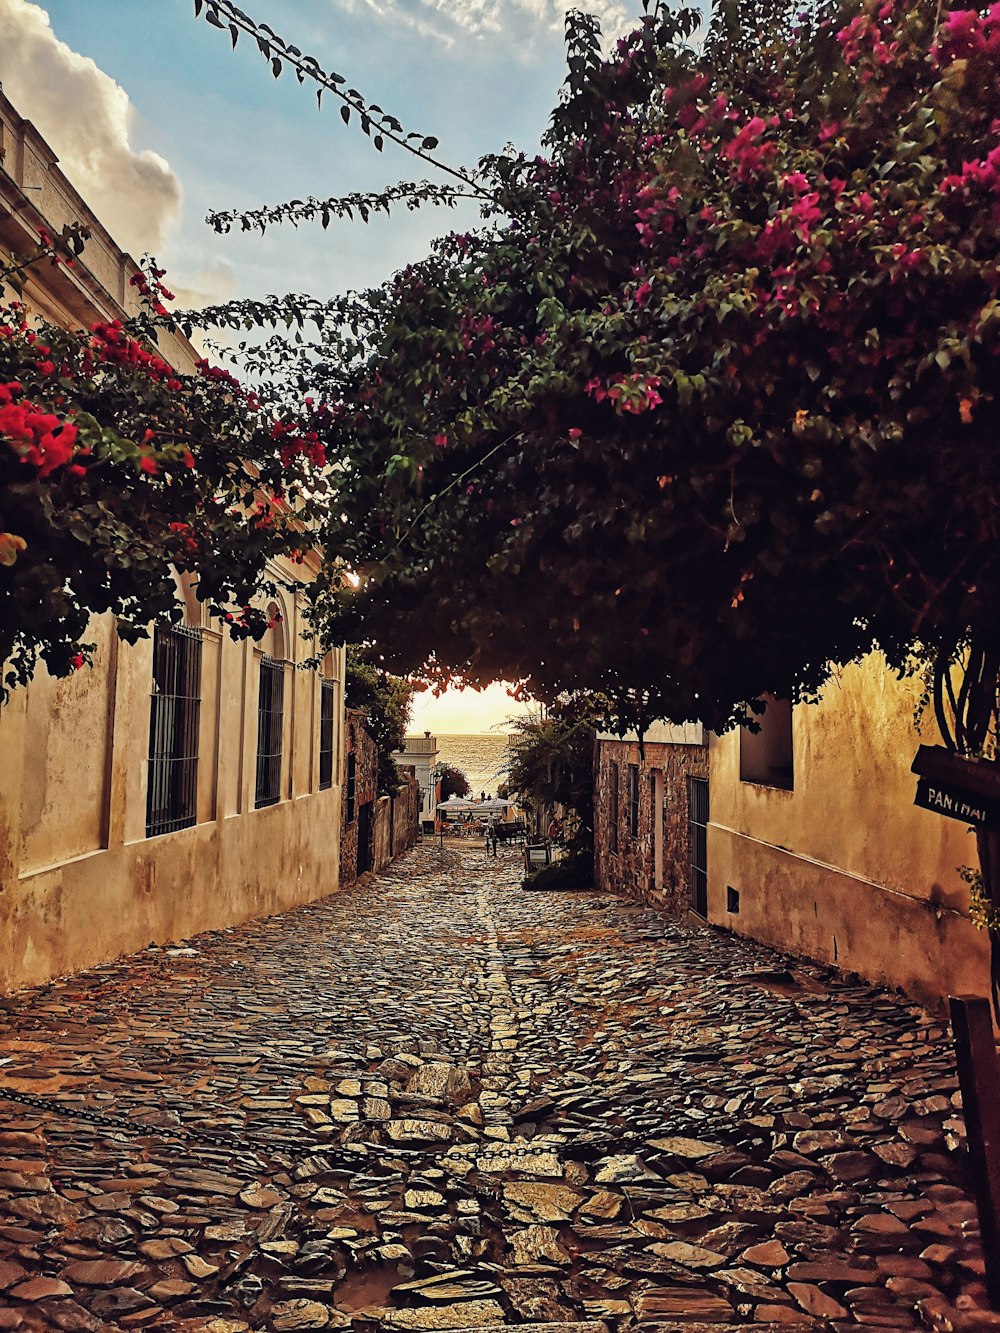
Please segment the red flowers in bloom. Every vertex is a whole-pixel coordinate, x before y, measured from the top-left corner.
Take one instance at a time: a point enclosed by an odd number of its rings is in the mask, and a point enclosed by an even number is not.
[[[24,401],[15,401],[15,394],[21,391],[20,383],[13,382],[0,386],[0,433],[24,462],[34,465],[43,477],[69,462],[74,456],[78,432],[75,425]]]
[[[236,392],[243,393],[242,387],[238,379],[229,372],[219,367],[212,366],[206,357],[195,362],[195,367],[200,376],[206,379],[223,383],[227,385]]]
[[[638,414],[661,405],[663,400],[658,391],[662,381],[659,376],[634,373],[629,375],[619,374],[612,376],[606,383],[596,377],[590,380],[585,386],[586,392],[600,402],[608,398],[618,413]]]
[[[271,428],[271,438],[279,443],[279,453],[284,466],[289,467],[296,457],[305,457],[314,467],[321,468],[326,465],[326,449],[315,430],[303,431],[296,422],[276,422]]]

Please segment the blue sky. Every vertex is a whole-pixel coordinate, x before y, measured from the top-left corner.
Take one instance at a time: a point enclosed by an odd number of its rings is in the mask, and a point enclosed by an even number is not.
[[[244,38],[233,53],[227,35],[194,18],[191,0],[39,0],[58,39],[92,60],[126,90],[133,112],[130,136],[134,149],[152,149],[168,161],[184,189],[183,219],[162,256],[182,284],[188,273],[220,263],[230,267],[239,296],[298,289],[323,293],[378,282],[401,264],[424,253],[431,237],[461,222],[451,211],[402,212],[386,222],[334,224],[325,236],[318,228],[274,231],[265,238],[218,237],[201,222],[208,209],[263,204],[308,194],[340,194],[425,175],[424,165],[390,144],[380,156],[356,128],[343,128],[333,102],[318,113],[313,90],[287,72],[276,81],[251,40]],[[406,127],[439,137],[442,158],[461,165],[510,142],[536,149],[562,78],[561,5],[539,0],[540,17],[513,0],[386,0],[246,0],[241,8],[343,75],[368,98],[396,114]],[[434,31],[419,31],[419,23],[433,23]]]

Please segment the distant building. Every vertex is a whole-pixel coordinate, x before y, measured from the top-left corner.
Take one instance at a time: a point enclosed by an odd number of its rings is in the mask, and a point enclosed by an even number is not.
[[[679,727],[660,722],[650,727],[641,746],[635,733],[621,738],[609,733],[599,733],[596,748],[595,797],[595,884],[602,889],[643,897],[657,906],[679,911],[687,905],[691,887],[691,869],[694,854],[691,839],[691,817],[699,809],[708,786],[708,747],[704,728],[694,723]]]
[[[412,765],[420,790],[420,819],[434,821],[439,789],[434,775],[439,753],[437,741],[430,731],[425,731],[422,736],[406,736],[403,749],[392,756],[397,765]]]

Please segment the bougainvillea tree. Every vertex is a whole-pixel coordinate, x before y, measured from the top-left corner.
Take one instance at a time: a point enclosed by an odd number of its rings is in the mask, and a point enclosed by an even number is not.
[[[147,634],[149,622],[180,617],[175,573],[193,575],[198,597],[211,604],[236,635],[261,634],[267,617],[250,600],[268,585],[267,563],[278,555],[294,556],[311,543],[307,527],[323,486],[324,451],[310,405],[280,419],[264,412],[229,373],[201,360],[190,375],[178,372],[159,354],[153,341],[135,336],[119,322],[98,323],[86,331],[67,331],[28,320],[24,307],[14,302],[0,306],[0,660],[6,661],[4,688],[28,679],[40,657],[55,675],[83,666],[90,654],[85,635],[91,614],[114,612],[119,634],[129,641]],[[165,313],[160,269],[135,278],[154,316]],[[42,238],[54,261],[64,262],[57,245]],[[16,277],[23,262],[0,274]]]
[[[363,576],[359,588],[330,591],[331,633],[376,638],[397,669],[437,667],[473,679],[520,676],[542,693],[569,688],[608,692],[633,720],[665,714],[724,724],[761,693],[806,691],[821,683],[828,661],[851,659],[877,641],[900,665],[915,639],[950,652],[972,630],[996,643],[997,350],[1000,14],[941,14],[928,5],[888,0],[801,25],[793,37],[744,49],[723,13],[699,55],[683,47],[689,19],[659,12],[602,62],[582,25],[574,31],[567,96],[554,116],[545,158],[504,157],[481,164],[504,218],[480,233],[451,236],[368,301],[374,313],[353,365],[330,365],[341,472],[335,476],[337,547]]]

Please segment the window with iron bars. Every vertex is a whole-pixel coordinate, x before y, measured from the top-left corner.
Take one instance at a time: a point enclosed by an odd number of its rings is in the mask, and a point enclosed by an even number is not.
[[[259,674],[258,737],[255,807],[261,808],[277,804],[280,798],[282,755],[284,671],[282,663],[266,655],[261,658]]]
[[[168,627],[156,626],[153,637],[153,662],[148,762],[146,837],[152,837],[193,826],[197,819],[197,783],[202,645],[200,629],[180,626]]]
[[[321,790],[332,787],[334,752],[335,683],[331,680],[322,680],[321,687],[319,757],[319,786]]]
[[[638,832],[640,799],[639,794],[639,766],[629,764],[628,769],[628,785],[627,789],[628,811],[628,826],[630,835],[634,838]]]

